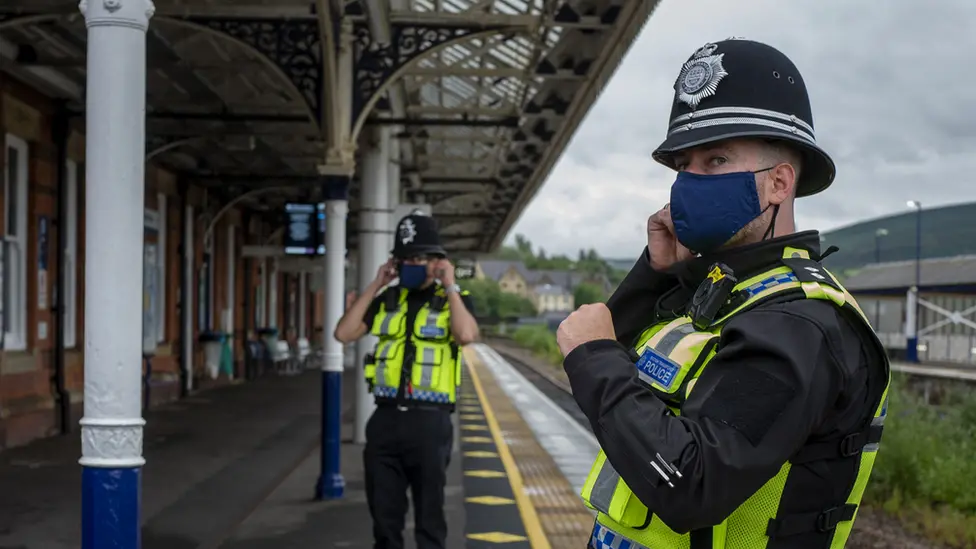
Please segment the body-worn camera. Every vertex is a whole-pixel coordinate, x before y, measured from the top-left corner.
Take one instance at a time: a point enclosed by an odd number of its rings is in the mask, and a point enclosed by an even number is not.
[[[711,326],[723,308],[728,304],[734,288],[738,282],[730,268],[722,263],[715,263],[710,269],[708,274],[697,289],[688,308],[688,314],[697,330],[704,330]]]

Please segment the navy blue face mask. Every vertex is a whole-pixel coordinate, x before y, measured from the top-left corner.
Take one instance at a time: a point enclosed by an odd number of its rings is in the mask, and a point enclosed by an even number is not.
[[[765,211],[761,206],[757,190],[755,174],[772,169],[768,168],[754,172],[741,172],[713,175],[699,175],[683,171],[679,172],[671,190],[670,209],[677,240],[694,253],[705,254],[715,251]]]
[[[401,287],[409,289],[416,289],[421,287],[427,279],[427,264],[400,264],[398,268],[399,284]]]

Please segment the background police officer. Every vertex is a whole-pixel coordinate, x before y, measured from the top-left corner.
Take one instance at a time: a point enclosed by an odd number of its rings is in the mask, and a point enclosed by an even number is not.
[[[415,533],[417,549],[445,549],[447,530],[443,507],[446,472],[453,444],[453,427],[450,417],[456,401],[456,389],[460,382],[460,348],[479,337],[470,297],[455,283],[454,268],[440,242],[435,221],[426,215],[410,214],[399,222],[391,259],[380,268],[374,281],[350,306],[336,328],[335,337],[345,344],[370,333],[379,337],[375,352],[367,358],[366,376],[378,407],[367,423],[364,457],[367,499],[371,515],[376,549],[399,549],[404,547],[402,534],[407,510],[406,490],[411,491],[415,517]]]
[[[802,77],[792,62],[778,50],[759,42],[733,39],[703,45],[684,63],[678,77],[667,136],[653,158],[678,172],[669,203],[647,221],[648,246],[607,304],[585,305],[561,323],[558,340],[575,397],[603,448],[583,491],[583,498],[599,512],[590,547],[667,547],[758,549],[843,547],[877,452],[887,405],[888,365],[884,350],[851,296],[819,263],[822,258],[817,231],[794,232],[793,199],[826,190],[834,178],[834,162],[815,142],[810,105]]]

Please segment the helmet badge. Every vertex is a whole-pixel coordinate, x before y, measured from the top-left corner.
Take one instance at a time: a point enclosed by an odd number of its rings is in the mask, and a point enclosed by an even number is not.
[[[417,234],[416,227],[412,219],[408,218],[401,223],[398,231],[401,244],[405,245],[413,242]]]
[[[696,109],[700,102],[704,99],[714,95],[721,80],[728,75],[722,64],[724,54],[713,55],[718,46],[710,42],[698,49],[689,61],[683,65],[676,83],[676,99],[689,105],[692,109]]]

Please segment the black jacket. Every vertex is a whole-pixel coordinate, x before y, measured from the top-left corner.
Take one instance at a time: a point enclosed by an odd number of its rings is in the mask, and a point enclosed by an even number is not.
[[[826,301],[806,299],[763,305],[736,316],[724,327],[717,352],[678,417],[637,380],[632,348],[641,332],[656,322],[681,316],[688,301],[715,260],[730,266],[739,280],[777,266],[784,246],[803,248],[819,259],[819,233],[807,231],[675,265],[665,274],[651,269],[647,248],[609,301],[618,341],[595,341],[579,346],[563,361],[576,399],[612,465],[642,502],[674,531],[686,532],[719,524],[775,474],[808,440],[827,439],[851,431],[873,414],[886,382],[885,359],[854,318]],[[780,513],[825,509],[849,488],[852,464],[841,459],[843,465],[820,462],[794,467],[787,491],[803,491],[783,500]],[[657,453],[678,467],[684,477],[671,489],[650,465]],[[823,478],[840,479],[835,484]]]

